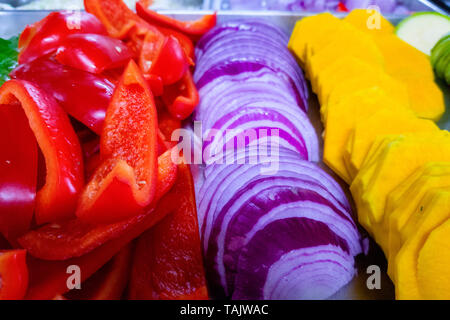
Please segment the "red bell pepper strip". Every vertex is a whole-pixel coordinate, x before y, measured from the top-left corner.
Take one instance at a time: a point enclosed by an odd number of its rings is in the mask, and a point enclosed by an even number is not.
[[[158,13],[147,8],[143,3],[137,2],[136,5],[136,11],[139,17],[140,17],[147,22],[154,25],[174,29],[183,33],[191,37],[194,41],[198,40],[201,36],[211,29],[216,25],[216,13],[209,15],[204,15],[201,19],[194,21],[180,21],[175,19]]]
[[[23,109],[14,105],[0,105],[0,150],[2,150],[0,156],[0,231],[6,239],[12,240],[26,232],[29,228],[32,220],[35,205],[38,165],[38,159],[37,144],[33,132],[30,128],[28,120]]]
[[[179,42],[185,53],[188,59],[189,64],[192,66],[196,65],[195,64],[195,49],[192,41],[189,37],[182,33],[178,31],[169,28],[165,28],[160,26],[159,25],[158,30],[166,36],[172,36],[176,38]]]
[[[57,224],[53,224],[45,225],[35,230],[29,231],[18,240],[21,246],[27,250],[29,254],[37,258],[48,260],[64,260],[84,255],[111,240],[126,234],[136,226],[142,224],[148,218],[147,215],[151,215],[151,208],[154,208],[158,202],[172,187],[176,181],[177,173],[177,165],[172,162],[170,149],[158,158],[158,173],[157,192],[153,204],[144,209],[140,215],[135,216],[123,221],[111,224],[97,225],[88,224],[79,219],[75,219]]]
[[[93,223],[111,223],[126,219],[137,214],[153,200],[156,189],[157,167],[157,114],[152,93],[134,61],[130,61],[114,93],[107,111],[101,141],[100,154],[104,160],[86,187],[80,199],[76,214],[80,219]]]
[[[28,269],[26,263],[26,250],[2,250],[0,253],[0,300],[16,300],[23,299],[26,293],[28,285]]]
[[[181,185],[177,209],[152,228],[138,238],[133,260],[131,280],[129,286],[129,295],[131,299],[208,299],[199,232],[195,199],[194,186],[189,166],[185,164],[179,164],[178,183]]]
[[[168,214],[174,211],[177,205],[177,199],[183,191],[183,186],[179,184],[175,174],[168,177],[175,182],[173,188],[164,195],[158,202],[156,206],[150,206],[146,210],[139,218],[135,217],[129,219],[138,223],[121,222],[128,226],[125,231],[99,246],[95,249],[78,257],[62,261],[54,261],[42,260],[30,257],[28,261],[30,276],[30,283],[26,298],[29,299],[52,299],[56,296],[64,293],[68,291],[66,283],[68,275],[66,272],[68,266],[72,265],[76,265],[80,267],[82,281],[88,278],[106,263],[125,246],[134,239],[164,218]],[[70,239],[65,239],[66,245],[69,250],[71,249]],[[101,227],[105,233],[115,233],[108,228]]]
[[[158,97],[162,95],[164,90],[164,85],[162,80],[159,76],[151,74],[143,74],[144,78],[147,82],[152,92],[155,97]]]
[[[171,115],[177,119],[183,120],[190,116],[195,108],[199,102],[199,95],[192,77],[192,73],[188,70],[180,81],[173,85],[165,87],[164,92],[162,98],[167,108]]]
[[[66,37],[59,46],[56,53],[56,60],[62,64],[91,73],[99,74],[108,69],[112,69],[125,66],[132,57],[128,47],[121,41],[104,35],[94,34],[74,34]]]
[[[86,10],[99,18],[103,23],[111,36],[125,41],[133,53],[139,56],[139,64],[144,74],[152,74],[161,77],[164,85],[172,84],[178,81],[182,77],[189,65],[189,60],[176,37],[170,36],[166,36],[162,33],[154,26],[146,22],[129,9],[122,0],[84,0]]]
[[[82,156],[80,144],[67,115],[54,99],[30,82],[19,80],[11,80],[4,83],[0,90],[0,104],[13,106],[22,107],[26,115],[37,142],[45,158],[47,171],[45,185],[37,192],[36,201],[35,217],[38,224],[66,219],[73,216],[79,193],[84,185]]]
[[[158,32],[156,33],[149,31],[145,37],[142,47],[139,62],[140,67],[144,74],[153,74],[160,77],[164,85],[168,85],[173,84],[180,80],[189,68],[189,62],[185,52],[176,38],[172,36],[167,37]]]
[[[106,264],[88,279],[82,283],[81,290],[72,290],[66,293],[64,297],[65,299],[74,300],[119,300],[122,296],[125,288],[128,282],[130,271],[133,244],[129,244],[122,249]]]
[[[82,143],[83,157],[84,160],[85,178],[86,181],[90,179],[94,173],[101,163],[101,159],[99,149],[100,151],[100,147],[99,138],[91,140]]]
[[[346,6],[343,2],[339,2],[337,8],[337,10],[335,11],[340,12],[349,12],[348,8]]]
[[[0,250],[12,249],[12,247],[10,243],[4,236],[0,234]]]
[[[35,60],[30,63],[20,65],[9,75],[15,79],[20,79],[27,80],[36,84],[49,94],[52,95],[66,112],[79,121],[98,134],[101,134],[106,111],[115,87],[113,83],[106,77],[93,74],[62,65],[46,58],[41,58]]]
[[[144,35],[149,30],[156,30],[156,28],[150,25],[133,12],[122,0],[84,0],[84,6],[86,11],[96,16],[102,23],[110,36],[119,39],[123,39],[129,36],[130,32],[140,35]]]
[[[165,108],[158,111],[159,129],[166,138],[166,140],[171,141],[171,138],[174,131],[181,128],[181,120],[174,118]]]
[[[55,51],[64,39],[71,34],[90,33],[106,35],[106,29],[96,17],[88,13],[79,11],[80,12],[53,12],[41,21],[32,26],[27,26],[20,36],[18,45],[19,49],[19,56],[18,60],[20,64],[25,63]]]

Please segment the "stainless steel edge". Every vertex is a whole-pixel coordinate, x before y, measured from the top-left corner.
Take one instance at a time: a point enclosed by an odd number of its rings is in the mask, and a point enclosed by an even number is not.
[[[302,12],[272,11],[217,11],[218,23],[239,19],[245,19],[250,17],[264,19],[280,26],[288,35],[292,30],[296,21],[305,17],[313,15],[318,13]],[[46,16],[52,10],[0,10],[0,37],[5,38],[19,34],[26,25],[37,21]],[[198,18],[205,14],[215,12],[211,10],[158,10],[158,12],[183,20],[190,20]],[[385,15],[385,17],[395,24],[406,16],[400,15]],[[335,16],[342,17],[346,14],[339,13],[335,13]]]

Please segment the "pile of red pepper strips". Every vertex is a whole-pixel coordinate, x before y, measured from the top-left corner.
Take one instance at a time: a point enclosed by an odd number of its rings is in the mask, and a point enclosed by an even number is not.
[[[0,88],[0,145],[3,151],[0,157],[0,250],[0,299],[179,299],[208,299],[201,253],[193,182],[188,164],[173,164],[170,151],[176,146],[168,138],[192,112],[200,99],[190,74],[195,61],[194,42],[216,24],[216,15],[207,15],[197,21],[181,22],[147,9],[148,3],[136,3],[137,15],[120,0],[85,0],[85,12],[53,12],[42,20],[25,28],[19,39],[19,65],[11,74],[11,79]],[[82,289],[69,292],[67,268],[74,265],[81,270]]]

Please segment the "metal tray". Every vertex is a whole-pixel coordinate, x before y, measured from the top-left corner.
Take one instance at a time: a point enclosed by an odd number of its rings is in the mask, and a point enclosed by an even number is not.
[[[386,261],[383,254],[377,245],[371,240],[369,254],[363,257],[359,257],[357,261],[358,274],[351,282],[332,297],[332,299],[394,299],[395,295],[394,287],[386,273]],[[296,21],[312,14],[303,12],[298,13],[292,12],[264,11],[245,12],[237,11],[218,11],[218,23],[231,20],[251,18],[259,18],[267,20],[278,25],[288,34],[290,34]],[[45,17],[51,11],[13,11],[0,11],[0,37],[8,37],[16,35],[20,33],[26,25],[37,21]],[[369,275],[366,270],[369,265],[376,265],[380,267],[382,271],[381,278],[381,289],[369,290],[366,283]],[[318,100],[314,95],[311,95],[309,116],[319,134],[323,129],[320,121]],[[213,11],[170,11],[166,10],[160,12],[182,20],[187,20],[196,19],[202,15]],[[450,100],[448,87],[440,82],[440,84],[446,96],[447,112],[440,124],[442,128],[450,129]],[[386,17],[395,24],[404,17],[402,16],[387,15]],[[343,14],[338,14],[338,16],[343,16]]]
[[[438,0],[397,0],[408,9],[413,12],[422,11],[434,11],[446,14],[449,12],[450,8],[446,2]],[[203,0],[203,9],[220,10],[226,10],[230,9],[230,0]],[[241,1],[244,2],[244,0]]]

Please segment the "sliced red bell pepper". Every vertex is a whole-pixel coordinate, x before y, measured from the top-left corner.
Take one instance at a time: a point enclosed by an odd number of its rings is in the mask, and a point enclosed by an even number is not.
[[[84,0],[84,6],[86,11],[96,16],[102,23],[110,36],[119,39],[124,39],[132,32],[143,36],[150,29],[157,29],[150,25],[138,16],[121,0]]]
[[[27,250],[29,254],[40,259],[51,260],[63,260],[84,255],[107,242],[111,240],[119,237],[127,233],[137,225],[143,224],[148,215],[152,215],[151,208],[154,208],[161,198],[170,190],[176,181],[177,173],[177,165],[172,162],[170,149],[158,158],[158,171],[157,192],[153,204],[144,209],[142,214],[117,223],[100,225],[94,225],[83,222],[79,219],[75,219],[57,224],[49,224],[28,232],[19,239],[20,245]]]
[[[98,134],[101,133],[105,116],[106,110],[109,104],[115,86],[107,77],[90,73],[65,66],[44,57],[35,60],[30,63],[20,65],[12,72],[10,76],[15,79],[21,79],[30,81],[35,83],[45,91],[53,96],[67,113],[79,121]]]
[[[101,159],[99,149],[100,151],[100,146],[99,137],[85,142],[81,144],[83,152],[84,165],[85,173],[85,181],[90,180],[90,179],[98,167],[101,163]]]
[[[199,95],[192,77],[192,73],[188,70],[180,81],[170,86],[166,86],[163,93],[162,98],[167,108],[171,115],[177,119],[183,120],[190,116],[195,108],[199,102]]]
[[[337,10],[335,11],[340,12],[349,12],[349,11],[346,6],[343,2],[339,2],[337,8]]]
[[[183,186],[179,184],[175,174],[170,176],[174,182],[177,180],[172,189],[165,194],[158,202],[156,206],[150,206],[138,219],[135,217],[129,219],[137,223],[121,222],[120,224],[128,225],[125,230],[108,241],[88,252],[81,253],[81,256],[62,261],[54,261],[42,260],[30,257],[28,261],[30,276],[30,283],[26,298],[29,299],[52,299],[56,296],[64,293],[68,291],[66,283],[68,275],[66,272],[68,266],[72,265],[76,265],[80,267],[82,281],[88,278],[106,263],[126,245],[145,231],[156,224],[168,214],[174,211],[177,205],[177,199],[183,191]],[[95,227],[102,229],[102,234],[108,233],[112,234],[116,232],[107,227]],[[70,241],[74,240],[65,238],[64,241],[68,250],[73,250]],[[173,169],[173,163],[169,166]],[[53,241],[58,238],[54,237]]]
[[[176,130],[181,128],[181,122],[180,120],[175,118],[164,108],[158,111],[159,129],[166,138],[166,140],[171,141],[172,133]]]
[[[114,93],[107,111],[104,127],[102,132],[100,153],[104,160],[95,173],[83,192],[76,213],[80,219],[93,223],[111,223],[126,219],[137,214],[153,200],[156,190],[157,168],[157,114],[152,93],[134,61],[130,61]]]
[[[158,26],[158,30],[166,36],[172,36],[176,38],[179,42],[185,53],[188,59],[189,64],[192,66],[196,65],[195,64],[195,49],[192,41],[189,37],[182,33],[178,31],[169,28],[165,28],[160,26]]]
[[[129,298],[136,299],[208,299],[198,225],[193,179],[187,164],[179,164],[178,182],[182,187],[179,196],[177,209],[152,228],[138,238],[133,260],[131,279],[129,286]]]
[[[28,269],[26,263],[26,250],[0,250],[0,300],[16,300],[23,299],[26,293],[28,285]]]
[[[106,264],[88,279],[83,282],[80,290],[71,290],[64,295],[64,298],[71,300],[119,300],[122,296],[125,288],[128,282],[130,271],[132,252],[133,245],[130,243],[122,249]]]
[[[198,40],[201,36],[211,29],[216,25],[216,13],[209,15],[204,15],[201,19],[194,21],[180,21],[175,19],[158,13],[147,8],[144,3],[136,2],[136,11],[138,16],[150,24],[163,27],[171,28],[181,32],[191,37],[194,41]]]
[[[161,34],[154,34],[153,32],[149,31],[145,37],[141,51],[139,63],[140,67],[144,74],[152,74],[160,77],[164,85],[168,85],[173,84],[180,80],[189,68],[189,62],[185,52],[176,38],[172,36],[167,37]]]
[[[128,47],[122,41],[104,35],[94,34],[74,34],[66,37],[61,43],[56,52],[56,60],[62,64],[91,73],[99,74],[108,69],[112,69],[125,66],[132,57]]]
[[[67,115],[54,99],[30,82],[19,80],[11,80],[4,83],[0,90],[0,104],[14,106],[23,108],[38,144],[45,158],[47,171],[45,185],[37,192],[36,201],[35,217],[38,224],[66,219],[74,216],[78,195],[82,188],[84,183],[82,154],[80,144]]]
[[[147,82],[152,92],[155,97],[158,97],[162,95],[164,90],[164,85],[162,81],[161,77],[160,77],[156,75],[148,74],[143,74],[144,78]]]
[[[189,65],[189,60],[176,37],[172,36],[166,36],[162,33],[154,26],[146,22],[129,9],[122,0],[85,0],[85,7],[87,11],[97,16],[103,23],[111,36],[126,41],[130,49],[135,55],[139,54],[139,64],[144,74],[152,74],[161,77],[164,85],[172,84],[178,81],[182,77]]]
[[[22,108],[12,105],[0,105],[0,150],[2,150],[0,156],[0,231],[6,239],[12,240],[26,232],[29,228],[32,220],[35,205],[38,165],[38,159],[37,144],[33,132],[30,128],[29,122]]]
[[[12,247],[9,241],[1,234],[0,235],[0,250],[12,249]]]
[[[77,12],[53,12],[36,24],[26,27],[19,39],[19,57],[18,59],[20,64],[25,63],[55,51],[61,43],[68,35],[78,33],[90,33],[106,35],[106,29],[98,19],[89,13],[79,11]]]

